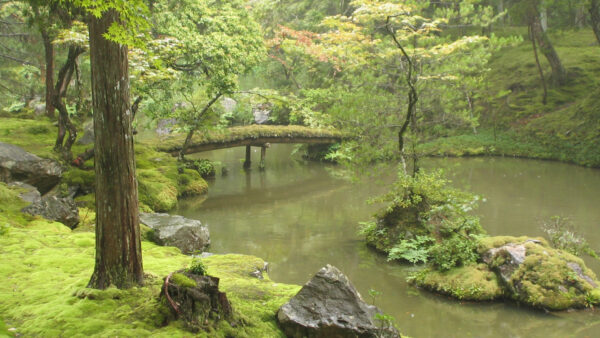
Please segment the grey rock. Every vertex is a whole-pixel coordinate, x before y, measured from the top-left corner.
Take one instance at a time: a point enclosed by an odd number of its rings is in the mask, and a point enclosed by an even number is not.
[[[290,337],[399,337],[397,330],[391,326],[381,330],[376,324],[375,314],[381,312],[376,307],[366,304],[346,276],[333,266],[327,265],[320,270],[291,300],[280,308],[277,314],[277,319],[285,334]]]
[[[85,122],[83,126],[84,133],[83,134],[76,142],[77,144],[82,145],[86,145],[93,144],[95,141],[94,129],[93,124],[93,120],[88,120],[90,121]]]
[[[18,188],[19,192],[19,197],[24,201],[31,203],[36,203],[41,201],[41,195],[39,191],[34,187],[28,184],[21,182],[13,182],[8,184],[9,187],[14,188]]]
[[[271,113],[272,107],[272,105],[268,103],[263,103],[265,104],[260,104],[253,108],[252,110],[255,122],[258,124],[263,124],[267,122]]]
[[[592,287],[596,288],[598,286],[591,277],[584,274],[583,271],[582,267],[577,263],[573,262],[569,262],[568,261],[567,266],[578,275],[578,277],[584,280],[589,283]]]
[[[80,223],[79,214],[77,206],[72,198],[60,198],[56,196],[44,196],[40,201],[32,204],[22,209],[23,212],[33,215],[39,215],[47,219],[60,222],[73,229]]]
[[[208,228],[202,225],[200,221],[196,220],[188,219],[178,215],[171,215],[163,213],[141,213],[140,218],[141,222],[154,230],[154,240],[158,245],[173,246],[179,248],[184,254],[191,254],[195,252],[204,250],[210,245],[210,238]]]
[[[231,98],[227,97],[226,97],[221,100],[221,104],[223,108],[223,109],[226,113],[230,113],[234,111],[237,105],[237,101]]]
[[[165,136],[171,134],[173,130],[173,128],[177,122],[178,121],[174,118],[169,118],[171,119],[160,119],[157,123],[156,133],[160,135],[161,136]]]
[[[58,184],[62,175],[63,169],[59,163],[53,160],[43,159],[33,154],[29,153],[17,146],[10,144],[0,142],[0,181],[8,183],[18,181],[31,185],[37,188],[42,195],[49,191]]]
[[[498,256],[503,255],[504,257],[504,263],[496,267],[503,281],[507,283],[509,282],[513,274],[525,260],[526,252],[526,248],[524,244],[519,244],[509,243],[500,247],[491,249],[487,253],[483,255],[483,259],[486,264],[491,264]]]

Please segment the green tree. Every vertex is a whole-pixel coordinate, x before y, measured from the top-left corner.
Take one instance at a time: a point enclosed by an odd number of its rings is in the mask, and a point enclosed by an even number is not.
[[[138,200],[133,143],[131,106],[129,98],[128,45],[139,44],[139,33],[146,32],[147,24],[142,15],[146,8],[141,1],[130,1],[126,3],[118,1],[96,1],[83,0],[76,3],[90,11],[89,28],[90,53],[92,76],[92,89],[94,116],[95,152],[96,220],[96,255],[94,271],[89,283],[89,287],[103,289],[113,285],[120,289],[143,283],[143,269],[140,236]]]
[[[187,135],[179,157],[183,157],[195,132],[206,124],[214,105],[222,96],[234,93],[238,87],[238,76],[246,72],[262,59],[265,50],[259,25],[253,20],[244,2],[240,0],[232,1],[221,1],[217,0],[199,1],[188,0],[180,1],[169,1],[165,0],[153,3],[155,32],[158,36],[171,38],[168,51],[162,53],[163,57],[161,61],[164,66],[174,70],[175,81],[171,85],[175,85],[175,94],[170,97],[182,100],[188,103],[173,111],[173,105],[154,112],[154,116],[174,116],[183,122]],[[169,101],[174,104],[179,102]]]

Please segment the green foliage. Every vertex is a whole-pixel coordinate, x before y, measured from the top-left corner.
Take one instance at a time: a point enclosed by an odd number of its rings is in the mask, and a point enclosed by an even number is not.
[[[205,275],[207,270],[206,266],[204,264],[200,258],[194,258],[190,266],[187,270],[187,272],[198,275]]]
[[[434,267],[441,271],[447,271],[455,267],[463,265],[467,265],[471,263],[475,263],[479,258],[479,254],[477,253],[478,245],[478,238],[473,235],[466,237],[459,235],[454,235],[443,240],[430,248],[430,261]]]
[[[441,271],[445,271],[457,266],[466,265],[475,262],[479,258],[478,247],[478,236],[484,233],[478,218],[470,214],[479,199],[479,197],[448,187],[449,181],[443,178],[440,171],[428,173],[421,170],[413,176],[405,175],[401,169],[397,180],[392,186],[390,192],[373,201],[380,202],[388,202],[388,207],[379,214],[377,222],[364,222],[361,230],[370,245],[388,254],[388,260],[399,260],[414,263],[430,263],[432,267]]]
[[[598,255],[590,246],[584,237],[576,231],[573,223],[569,218],[558,216],[552,216],[548,221],[544,221],[541,225],[541,229],[545,232],[554,248],[566,251],[574,255],[579,256],[586,254],[594,258],[599,259]]]
[[[214,177],[216,172],[214,164],[210,160],[204,159],[197,160],[185,160],[184,164],[186,168],[195,170],[204,178],[210,177]]]
[[[391,248],[387,259],[388,261],[395,260],[403,260],[414,264],[423,263],[427,263],[431,249],[432,251],[431,244],[435,242],[434,238],[427,236],[422,236],[418,235],[413,239],[405,239],[400,241],[400,243]],[[434,259],[437,259],[435,253],[434,251]]]

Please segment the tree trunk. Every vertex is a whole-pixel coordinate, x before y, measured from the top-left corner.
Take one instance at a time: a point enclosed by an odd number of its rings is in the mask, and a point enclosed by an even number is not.
[[[530,25],[529,30],[529,34],[532,44],[535,59],[538,70],[543,87],[544,92],[542,102],[545,106],[547,102],[547,86],[544,75],[543,70],[540,63],[537,51],[536,43],[532,33],[532,29]]]
[[[44,47],[45,57],[45,84],[46,88],[45,107],[46,114],[49,118],[53,119],[55,110],[53,102],[54,98],[54,51],[52,43],[51,38],[46,30],[42,28],[41,33]]]
[[[71,156],[71,148],[77,137],[77,130],[71,121],[65,104],[63,101],[67,93],[67,91],[77,64],[77,59],[84,51],[84,47],[72,46],[69,49],[67,60],[59,72],[56,86],[53,91],[53,106],[59,111],[58,128],[58,134],[54,149],[63,153],[63,157],[70,162]],[[65,144],[64,142],[64,138],[68,130],[69,136]]]
[[[566,80],[566,72],[552,44],[545,31],[543,30],[536,4],[534,3],[531,7],[528,14],[532,33],[539,47],[540,51],[544,54],[552,69],[552,79],[555,84],[562,85]]]
[[[108,10],[100,19],[90,15],[89,30],[95,141],[96,227],[96,249],[95,268],[88,287],[104,289],[111,285],[121,288],[126,288],[143,283],[143,270],[140,237],[137,184],[136,178],[132,132],[132,115],[130,110],[127,47],[105,39],[103,35],[114,22],[119,22],[118,14],[113,10]]]
[[[590,7],[590,14],[591,24],[597,40],[600,45],[600,1],[598,0],[591,0]]]

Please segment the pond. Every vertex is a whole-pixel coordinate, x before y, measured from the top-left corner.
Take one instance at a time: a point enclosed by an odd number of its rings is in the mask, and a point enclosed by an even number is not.
[[[558,337],[570,336],[593,337],[600,333],[600,312],[590,310],[555,313],[537,311],[508,302],[478,304],[458,301],[417,289],[407,284],[406,278],[416,267],[386,262],[385,258],[366,247],[362,238],[357,234],[358,222],[368,220],[380,206],[367,204],[366,200],[384,192],[395,176],[393,167],[367,179],[354,183],[344,178],[342,167],[303,161],[290,145],[273,145],[267,152],[266,171],[257,170],[261,148],[253,148],[253,168],[248,173],[241,169],[245,151],[242,147],[203,153],[200,157],[222,162],[228,169],[228,174],[209,182],[210,190],[207,197],[182,201],[175,213],[200,220],[209,227],[212,242],[210,251],[216,253],[240,253],[258,256],[270,263],[270,277],[277,282],[303,285],[325,264],[335,265],[348,276],[367,302],[372,303],[367,290],[374,289],[383,294],[375,300],[375,305],[394,317],[401,332],[413,337]],[[521,235],[544,236],[539,224],[554,215],[569,216],[594,249],[600,248],[600,171],[561,163],[507,158],[436,158],[425,160],[424,167],[443,168],[456,187],[468,190],[486,198],[477,211],[484,229],[491,235]],[[600,263],[586,258],[589,267],[600,274]]]

